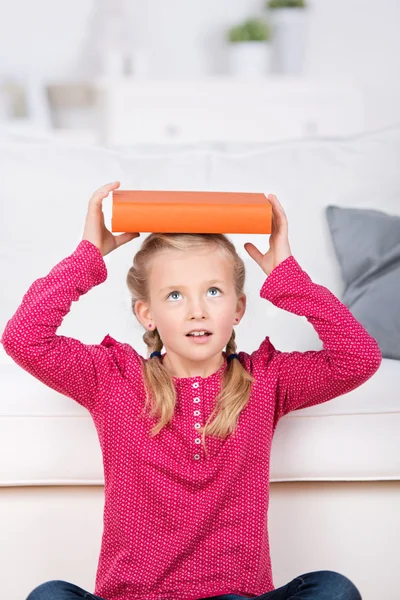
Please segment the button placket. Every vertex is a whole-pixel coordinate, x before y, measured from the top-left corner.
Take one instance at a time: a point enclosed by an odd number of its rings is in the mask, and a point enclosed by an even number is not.
[[[193,402],[195,403],[199,403],[201,399],[198,395],[197,397],[193,398]],[[201,427],[201,423],[198,422],[194,424],[195,429],[199,429]],[[196,389],[199,387],[199,382],[192,383],[192,387]],[[194,442],[196,443],[194,444],[200,444],[201,442],[201,438],[195,438]],[[198,416],[200,415],[200,411],[198,410],[194,410],[194,416]],[[200,454],[195,454],[194,457],[195,461],[200,459]]]

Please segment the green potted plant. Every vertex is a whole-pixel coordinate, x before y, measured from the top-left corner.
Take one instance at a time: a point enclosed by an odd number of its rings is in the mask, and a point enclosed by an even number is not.
[[[227,40],[229,44],[230,60],[230,66],[232,74],[243,76],[264,75],[269,71],[270,65],[270,42],[272,35],[272,29],[267,20],[263,18],[249,18],[249,19],[230,28],[227,33]]]
[[[305,0],[267,0],[266,5],[273,29],[273,46],[272,50],[274,66],[278,72],[285,73],[300,73],[302,69],[306,43],[306,36],[307,12],[308,6]]]
[[[269,9],[292,8],[305,8],[306,6],[305,0],[268,0],[267,5]]]

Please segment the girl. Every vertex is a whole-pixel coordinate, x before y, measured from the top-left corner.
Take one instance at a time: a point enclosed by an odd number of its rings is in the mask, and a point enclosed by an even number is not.
[[[279,419],[291,411],[326,402],[364,384],[377,370],[383,358],[376,341],[328,289],[313,282],[290,252],[287,217],[276,196],[270,195],[273,217],[268,251],[264,254],[249,242],[244,247],[266,276],[259,295],[282,309],[308,318],[325,346],[321,351],[283,352],[276,349],[267,336],[253,353],[237,352],[234,327],[240,323],[246,307],[244,263],[227,237],[221,234],[149,234],[136,255],[127,276],[133,312],[147,332],[143,336],[151,355],[145,359],[129,345],[107,335],[100,344],[89,345],[56,333],[74,301],[107,278],[104,256],[141,234],[135,232],[113,236],[104,225],[102,201],[119,186],[118,182],[101,187],[90,199],[82,239],[75,251],[29,287],[18,309],[7,324],[1,339],[5,350],[17,364],[50,387],[77,401],[90,412],[97,430],[103,454],[105,486],[104,527],[94,594],[66,581],[52,580],[35,587],[27,600],[71,600],[77,597],[111,600],[193,600],[214,597],[224,600],[252,597],[264,600],[303,599],[312,600],[358,600],[362,597],[354,584],[343,575],[330,570],[304,573],[276,590],[272,578],[267,524],[269,461],[272,438]]]

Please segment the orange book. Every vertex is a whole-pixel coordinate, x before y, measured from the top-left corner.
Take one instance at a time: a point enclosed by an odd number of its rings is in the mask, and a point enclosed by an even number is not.
[[[184,191],[115,190],[112,194],[112,232],[159,232],[184,233],[271,233],[272,219],[272,205],[264,193]]]

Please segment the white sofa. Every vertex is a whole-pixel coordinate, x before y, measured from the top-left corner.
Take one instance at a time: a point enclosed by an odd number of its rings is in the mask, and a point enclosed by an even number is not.
[[[0,135],[1,194],[0,245],[1,300],[0,332],[17,308],[27,287],[75,249],[81,238],[90,193],[103,184],[119,178],[122,188],[183,189],[275,192],[287,212],[292,253],[311,278],[341,297],[342,283],[324,212],[328,204],[346,207],[375,208],[400,216],[400,126],[356,136],[259,144],[213,144],[133,147],[126,149],[87,148],[18,136]],[[400,361],[384,358],[378,372],[360,388],[321,405],[291,413],[280,421],[274,438],[271,462],[271,494],[269,524],[274,581],[277,588],[305,571],[327,569],[339,571],[353,580],[366,600],[399,600],[398,577],[400,547]],[[97,434],[88,412],[78,404],[48,388],[16,365],[0,345],[0,556],[3,598],[21,600],[37,585],[51,579],[65,579],[93,592],[102,532],[103,488],[102,458]],[[108,279],[73,306],[57,333],[77,337],[86,343],[100,343],[106,334],[131,344],[146,357],[142,330],[131,313],[125,277],[133,256],[146,234],[107,256]],[[265,276],[242,248],[248,239],[266,251],[269,242],[266,235],[229,235],[246,263],[248,310],[237,332],[238,349],[253,351],[267,334],[277,348],[285,351],[323,348],[320,340],[306,318],[287,313],[260,298],[259,291]],[[103,203],[107,223],[110,227],[111,197]]]

